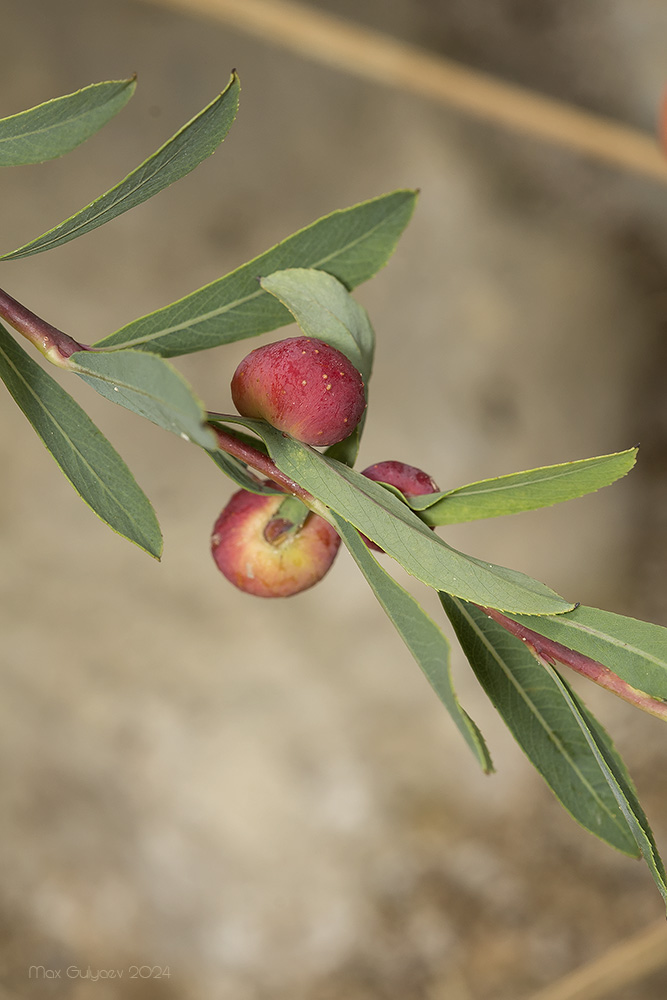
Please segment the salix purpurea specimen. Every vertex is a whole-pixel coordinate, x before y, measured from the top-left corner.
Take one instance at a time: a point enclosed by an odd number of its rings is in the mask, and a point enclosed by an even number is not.
[[[667,902],[667,879],[653,836],[623,763],[606,733],[558,670],[564,664],[654,716],[667,720],[667,629],[579,604],[520,572],[464,554],[447,543],[446,525],[532,510],[579,497],[615,482],[632,469],[636,448],[442,489],[421,470],[394,460],[355,470],[369,405],[375,338],[368,315],[350,293],[386,265],[415,207],[416,191],[397,190],[324,216],[230,273],[86,346],[52,325],[7,293],[0,291],[0,316],[45,357],[107,398],[198,446],[237,487],[232,499],[211,496],[211,521],[224,503],[210,540],[216,565],[231,582],[249,594],[276,597],[296,594],[323,579],[343,543],[483,770],[492,771],[491,758],[480,731],[458,701],[449,672],[449,639],[391,572],[397,562],[421,584],[435,590],[473,671],[526,754],[570,813],[588,830],[628,855],[643,856],[660,892]],[[0,377],[70,482],[101,519],[154,557],[161,555],[162,538],[153,507],[116,451],[69,393],[0,325]],[[235,72],[221,94],[118,184],[51,230],[0,257],[10,280],[12,261],[58,248],[115,218],[182,177],[220,146],[237,113],[239,82]],[[27,164],[65,154],[100,128],[125,104],[136,86],[133,79],[96,84],[0,121],[0,166]],[[224,351],[214,354],[223,382],[230,382],[237,413],[220,412],[218,399],[204,404],[169,359],[275,331],[294,321],[300,334],[250,352],[235,372],[225,371]],[[207,586],[204,553],[210,528],[202,526],[202,586]],[[260,601],[248,613],[263,615]],[[434,472],[442,483],[446,465]]]

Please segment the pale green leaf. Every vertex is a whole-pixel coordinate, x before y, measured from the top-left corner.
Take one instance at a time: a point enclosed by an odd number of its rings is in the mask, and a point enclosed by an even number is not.
[[[635,462],[637,449],[633,448],[622,452],[530,470],[477,482],[448,491],[409,498],[407,502],[413,510],[419,511],[426,524],[433,525],[449,524],[518,513],[552,505],[591,493],[614,482],[629,472]]]
[[[165,429],[208,449],[215,449],[216,441],[213,432],[206,422],[205,410],[182,375],[168,362],[158,356],[136,351],[108,352],[82,351],[73,354],[70,360],[75,366],[74,370],[99,393],[111,401],[127,408]]]
[[[272,294],[288,308],[304,335],[322,340],[345,354],[361,374],[366,384],[370,380],[374,351],[374,333],[365,309],[351,297],[344,285],[334,277],[324,271],[311,268],[292,268],[273,273],[261,279],[261,287]]]
[[[43,235],[23,246],[0,257],[0,260],[19,259],[60,246],[99,227],[147,200],[191,171],[217,148],[227,134],[234,120],[238,105],[239,84],[237,76],[233,74],[228,85],[221,95],[205,108],[152,155],[118,184],[80,211]]]
[[[55,98],[30,109],[0,120],[0,166],[11,166],[38,163],[64,155],[86,140],[100,129],[125,106],[133,94],[136,86],[135,78],[125,80],[100,82],[86,87],[74,93]]]
[[[333,514],[332,522],[372,589],[377,599],[436,693],[449,712],[456,726],[486,772],[492,772],[493,766],[483,736],[473,721],[461,707],[453,687],[449,662],[450,647],[446,637],[413,597],[403,588],[381,567],[355,529],[341,517]]]
[[[82,498],[98,516],[117,532],[159,559],[162,549],[162,540],[159,526],[150,502],[135,481],[126,465],[105,437],[81,408],[57,382],[29,357],[0,325],[0,377],[65,475]]]
[[[286,268],[318,268],[334,276],[349,289],[369,279],[386,264],[413,212],[417,192],[406,190],[399,190],[323,217],[229,274],[169,305],[134,321],[98,342],[96,346],[105,348],[132,347],[169,357],[199,351],[262,334],[292,322],[292,317],[287,308],[261,288],[258,278]]]

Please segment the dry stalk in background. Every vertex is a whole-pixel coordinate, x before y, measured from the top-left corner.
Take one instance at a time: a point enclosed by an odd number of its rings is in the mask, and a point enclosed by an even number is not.
[[[667,165],[655,137],[638,130],[468,68],[419,47],[291,0],[147,0],[159,6],[173,8],[187,14],[203,15],[310,59],[349,73],[429,99],[448,107],[610,164],[665,182],[667,178]]]

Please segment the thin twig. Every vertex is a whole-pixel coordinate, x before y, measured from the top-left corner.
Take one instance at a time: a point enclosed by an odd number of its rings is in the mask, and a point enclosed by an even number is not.
[[[317,505],[312,495],[279,469],[271,459],[247,443],[240,440],[216,424],[210,424],[217,438],[219,448],[271,479],[293,496],[297,497],[311,509]],[[224,418],[225,414],[219,414],[217,418]]]
[[[232,26],[270,43],[288,48],[303,57],[327,64],[343,71],[393,87],[605,162],[667,182],[667,165],[656,138],[644,132],[465,67],[414,45],[291,0],[146,0],[159,6],[175,8],[186,14],[199,14]]]
[[[614,946],[603,955],[544,989],[532,995],[528,1000],[600,1000],[622,988],[638,982],[653,973],[667,966],[667,923],[661,919],[657,924],[651,925],[637,934]]]

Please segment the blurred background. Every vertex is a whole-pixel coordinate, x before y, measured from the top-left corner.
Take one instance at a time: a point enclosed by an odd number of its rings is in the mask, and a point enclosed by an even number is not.
[[[194,449],[68,380],[66,384],[123,455],[155,505],[166,539],[161,565],[113,534],[80,502],[6,392],[0,392],[2,489],[0,493],[0,971],[6,997],[141,998],[200,1000],[521,1000],[665,915],[647,869],[598,843],[567,816],[513,743],[458,653],[453,668],[461,700],[488,738],[498,774],[485,778],[345,552],[320,587],[285,602],[261,602],[237,592],[218,575],[209,554],[209,530],[234,487]],[[52,323],[88,343],[218,277],[324,214],[403,185],[422,189],[416,214],[388,268],[356,293],[374,322],[379,346],[360,467],[392,457],[425,468],[443,489],[490,476],[642,445],[639,467],[617,486],[558,508],[446,530],[452,545],[541,578],[572,600],[667,624],[667,186],[466,116],[410,93],[363,80],[195,12],[133,0],[1,0],[0,117],[99,80],[139,74],[133,102],[97,136],[62,160],[2,173],[2,251],[44,232],[122,178],[222,89],[235,66],[243,82],[239,116],[222,148],[190,176],[116,222],[51,253],[3,265],[0,285]],[[309,4],[526,87],[653,133],[666,75],[667,8],[657,0],[310,0]],[[593,687],[578,685],[629,765],[663,854],[667,849],[667,741],[661,724]],[[248,342],[177,361],[211,410],[230,409],[229,379]],[[665,1000],[665,968],[605,995],[610,1000]],[[31,965],[62,970],[61,981],[30,978]],[[125,970],[123,981],[87,979],[88,970]],[[422,603],[442,620],[431,594]]]

